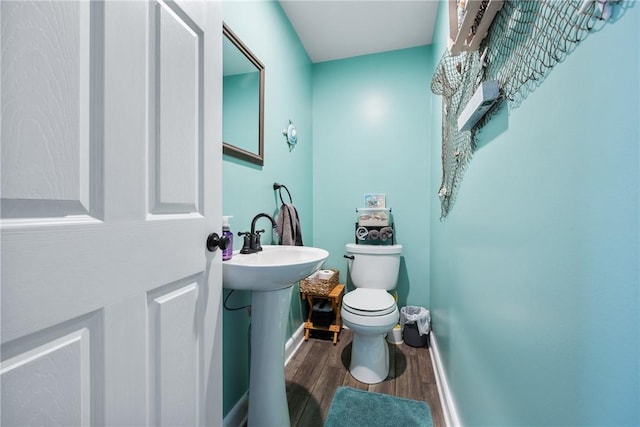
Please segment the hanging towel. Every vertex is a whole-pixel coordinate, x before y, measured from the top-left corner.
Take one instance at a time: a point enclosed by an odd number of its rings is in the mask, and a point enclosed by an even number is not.
[[[299,217],[295,206],[292,204],[283,203],[277,216],[276,221],[277,226],[276,230],[279,237],[278,243],[281,245],[288,245],[303,246]]]

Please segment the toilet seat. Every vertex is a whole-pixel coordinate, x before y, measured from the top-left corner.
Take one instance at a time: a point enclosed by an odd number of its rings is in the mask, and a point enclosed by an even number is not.
[[[343,297],[342,305],[345,310],[356,315],[371,317],[372,316],[383,316],[393,312],[397,308],[395,299],[386,290],[379,289],[358,288],[348,293]]]

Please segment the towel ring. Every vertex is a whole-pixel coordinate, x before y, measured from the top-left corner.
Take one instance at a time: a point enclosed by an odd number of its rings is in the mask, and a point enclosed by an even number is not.
[[[284,188],[287,193],[290,200],[289,204],[290,203],[293,203],[292,200],[291,194],[290,193],[286,186],[283,185],[278,183],[274,183],[273,186],[274,191],[277,190],[278,190],[280,199],[283,205],[285,203],[282,196],[281,189]]]

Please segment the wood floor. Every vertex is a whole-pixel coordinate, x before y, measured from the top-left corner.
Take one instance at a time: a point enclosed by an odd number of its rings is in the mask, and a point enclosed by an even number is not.
[[[425,401],[429,405],[433,418],[434,427],[444,427],[445,425],[433,370],[429,348],[414,348],[403,344],[398,346],[389,344],[390,352],[390,375],[383,383],[368,385],[355,380],[348,372],[351,350],[352,332],[345,328],[340,334],[338,343],[334,346],[329,336],[317,331],[307,342],[303,342],[300,348],[286,367],[285,373],[289,410],[292,427],[319,427],[323,426],[333,395],[339,386],[345,386],[417,400]]]

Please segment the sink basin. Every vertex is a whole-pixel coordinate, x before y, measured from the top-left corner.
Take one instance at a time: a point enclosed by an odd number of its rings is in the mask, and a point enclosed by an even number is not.
[[[239,251],[235,251],[231,260],[223,261],[223,287],[229,289],[259,291],[267,291],[281,289],[291,286],[296,282],[310,275],[321,267],[329,254],[326,250],[312,247],[264,245],[263,251],[252,254],[240,254]]]

